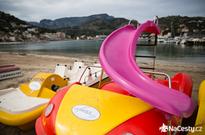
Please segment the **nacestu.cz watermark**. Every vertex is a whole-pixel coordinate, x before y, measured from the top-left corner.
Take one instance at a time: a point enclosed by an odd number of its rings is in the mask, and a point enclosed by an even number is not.
[[[186,126],[188,127],[176,126],[178,127],[166,125],[163,123],[164,124],[160,127],[159,128],[160,131],[163,132],[171,132],[169,131],[174,132],[192,132],[190,133],[198,132],[202,132],[202,128],[204,128],[202,126],[196,127]]]

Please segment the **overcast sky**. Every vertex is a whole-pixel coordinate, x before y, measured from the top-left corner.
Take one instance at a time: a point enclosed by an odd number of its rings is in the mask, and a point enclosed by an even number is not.
[[[194,16],[205,16],[205,0],[0,0],[0,10],[14,15],[19,18],[23,20],[30,21],[39,21],[42,19],[54,19],[62,17],[81,16],[85,16],[95,14],[103,13],[107,13],[110,15],[117,17],[124,17],[128,19],[135,19],[141,22],[145,21],[147,19],[152,19],[154,15],[158,15],[159,17],[171,15]]]

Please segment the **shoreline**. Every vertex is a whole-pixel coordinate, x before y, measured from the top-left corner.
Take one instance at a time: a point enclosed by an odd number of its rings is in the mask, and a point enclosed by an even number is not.
[[[59,42],[63,41],[61,42],[66,41],[73,41],[71,40],[75,41],[84,40],[90,41],[90,39],[78,39],[80,40],[76,39],[63,39],[65,40],[45,40],[31,41],[18,41],[10,42],[12,41],[6,42],[0,42],[0,45],[13,45],[24,44],[28,44],[41,43],[54,42],[58,42],[59,41]],[[91,39],[95,41],[99,39]]]
[[[16,41],[14,42],[0,42],[0,45],[12,45],[25,44],[39,43],[43,43],[48,42],[50,41]]]
[[[52,42],[65,41],[69,41],[76,40],[74,41],[85,40],[89,40],[87,41],[92,40],[101,40],[99,39],[77,39],[73,38],[75,39],[70,39],[56,40],[44,40],[30,41],[12,41],[4,42],[0,42],[0,45],[13,45],[24,44],[28,44],[41,43]],[[172,44],[174,45],[189,46],[205,46],[205,44],[198,44],[194,42],[192,43],[194,44]],[[170,45],[170,43],[162,43],[158,42],[158,44],[166,45]]]
[[[19,67],[21,68],[23,75],[22,77],[15,78],[7,80],[0,81],[0,90],[3,89],[11,87],[18,87],[19,84],[22,83],[28,82],[36,73],[41,72],[54,72],[55,66],[57,64],[65,64],[69,66],[72,66],[75,60],[79,61],[83,61],[88,64],[92,64],[99,61],[97,56],[82,55],[76,56],[70,57],[72,56],[65,56],[47,55],[24,53],[4,52],[0,52],[0,65],[7,64],[14,64]],[[172,76],[176,73],[179,72],[183,72],[188,74],[192,77],[193,81],[193,97],[196,102],[197,98],[198,88],[201,81],[205,79],[205,64],[201,63],[202,64],[196,63],[192,65],[192,64],[186,62],[172,61],[160,60],[156,60],[156,71],[160,72],[164,72]],[[138,60],[138,65],[147,66],[152,62],[149,61],[144,61]]]
[[[59,41],[69,41],[67,40],[53,40],[55,41],[49,40],[41,40],[37,41],[22,41],[8,42],[0,42],[0,45],[12,45],[16,44],[14,45],[21,44],[27,44],[40,43],[52,42]]]
[[[0,45],[13,45],[16,44],[14,45],[23,44],[27,44],[40,43],[53,42],[59,41],[63,41],[76,40],[74,39],[67,39],[63,40],[45,40],[31,41],[17,41],[11,42],[13,41],[5,42],[0,42]]]

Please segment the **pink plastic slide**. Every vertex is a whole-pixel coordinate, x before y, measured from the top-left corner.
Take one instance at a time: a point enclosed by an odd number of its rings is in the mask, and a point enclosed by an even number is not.
[[[100,55],[99,53],[100,62],[103,68],[112,80],[118,84],[130,93],[157,108],[168,113],[178,116],[185,117],[189,117],[192,113],[194,109],[194,104],[191,98],[184,94],[180,92],[162,85],[152,80],[143,73],[137,65],[134,57],[135,53],[137,40],[142,32],[147,32],[159,34],[159,29],[153,21],[148,21],[140,25],[137,29],[131,25],[127,25],[123,27],[118,29],[110,34],[103,42],[100,49]]]

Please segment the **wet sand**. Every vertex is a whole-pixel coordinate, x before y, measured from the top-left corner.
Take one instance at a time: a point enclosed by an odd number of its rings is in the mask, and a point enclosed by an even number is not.
[[[56,56],[44,55],[29,54],[21,53],[22,54],[16,53],[8,53],[0,52],[0,65],[9,64],[14,64],[19,67],[20,67],[23,73],[22,77],[15,78],[7,80],[0,81],[0,90],[5,88],[14,87],[18,87],[19,84],[24,82],[28,82],[32,77],[34,75],[39,72],[54,72],[55,65],[59,63],[61,64],[65,64],[69,66],[71,66],[75,60],[82,61],[82,60],[90,64],[95,62],[99,59],[96,57],[87,56],[71,57]],[[173,75],[177,72],[182,72],[187,73],[192,76],[194,85],[193,88],[193,93],[192,95],[194,100],[197,101],[197,93],[200,82],[205,79],[205,65],[204,63],[198,64],[192,64],[187,62],[169,61],[157,60],[156,63],[156,71],[164,72],[167,73],[172,76]],[[13,135],[17,134],[20,135],[27,135],[25,134],[31,135],[35,134],[34,130],[29,131],[27,132],[23,132],[16,128],[10,127],[0,124],[0,135],[8,135],[6,134]],[[149,65],[147,64],[151,61],[145,61],[139,60],[138,62],[142,65]]]

